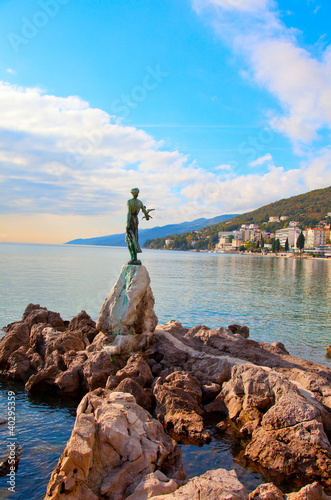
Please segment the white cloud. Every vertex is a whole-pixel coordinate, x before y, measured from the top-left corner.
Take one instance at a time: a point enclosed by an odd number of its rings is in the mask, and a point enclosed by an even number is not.
[[[261,157],[260,157],[253,161],[249,163],[249,166],[253,167],[262,165],[263,164],[268,161],[272,160],[272,157],[270,153],[267,153],[267,154]]]
[[[153,224],[158,225],[227,213],[238,213],[250,210],[284,197],[308,191],[317,187],[325,187],[331,184],[331,152],[327,148],[317,157],[313,157],[299,168],[286,171],[281,167],[272,166],[266,174],[254,174],[236,176],[235,170],[228,164],[218,165],[213,172],[208,172],[177,151],[162,150],[162,145],[144,131],[119,125],[106,113],[99,109],[93,109],[85,102],[77,97],[63,98],[45,94],[39,89],[29,89],[0,83],[0,180],[2,184],[1,210],[7,221],[6,232],[11,235],[10,228],[14,219],[16,231],[22,234],[30,219],[37,231],[39,221],[44,221],[46,216],[52,218],[57,231],[66,226],[66,234],[70,232],[69,224],[63,221],[89,220],[90,233],[81,233],[82,237],[94,236],[95,219],[105,222],[104,234],[118,231],[118,227],[112,232],[112,221],[125,220],[126,204],[132,187],[137,186],[141,191],[141,198],[147,206],[156,209]],[[20,215],[24,213],[24,222],[19,223]],[[65,241],[60,235],[58,241]],[[270,155],[263,158],[268,161]]]
[[[274,111],[269,112],[270,123],[274,128],[288,136],[293,142],[298,153],[300,144],[307,143],[319,139],[319,132],[325,128],[330,130],[331,126],[331,46],[320,48],[321,57],[317,59],[306,49],[299,46],[297,30],[287,27],[281,19],[276,2],[265,0],[192,0],[194,6],[199,6],[199,12],[212,10],[211,22],[220,37],[228,43],[236,53],[243,55],[249,71],[240,70],[242,74],[250,74],[253,81],[267,89],[278,101],[282,108],[282,113]],[[230,3],[233,8],[229,8]]]

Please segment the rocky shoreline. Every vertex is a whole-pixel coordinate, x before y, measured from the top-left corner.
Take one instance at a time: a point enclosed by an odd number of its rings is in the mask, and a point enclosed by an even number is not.
[[[24,382],[27,393],[44,393],[81,400],[77,409],[77,418],[70,438],[49,481],[45,500],[109,500],[184,499],[265,500],[269,499],[324,500],[331,491],[331,371],[327,367],[290,356],[282,342],[270,344],[250,340],[247,326],[235,325],[213,329],[200,325],[186,329],[176,320],[158,326],[148,272],[144,266],[125,265],[100,311],[96,324],[84,310],[70,321],[64,321],[59,314],[37,304],[28,304],[21,320],[4,327],[6,333],[0,342],[0,377]],[[235,442],[239,457],[249,468],[259,472],[267,481],[250,494],[239,481],[234,470],[215,469],[187,480],[178,444],[202,445],[212,441],[207,422],[215,423],[212,430]]]
[[[237,439],[246,462],[273,478],[274,484],[262,485],[249,495],[250,499],[285,498],[294,499],[324,499],[331,490],[331,371],[326,367],[292,357],[281,343],[268,344],[249,340],[247,328],[231,324],[229,328],[210,329],[201,325],[188,329],[175,321],[158,326],[155,330],[126,337],[130,342],[120,349],[113,344],[113,338],[97,330],[96,325],[84,311],[67,323],[58,314],[38,305],[29,304],[21,320],[6,327],[6,334],[0,342],[0,376],[23,381],[28,392],[51,392],[65,396],[83,397],[78,409],[75,427],[50,481],[45,499],[125,499],[166,498],[207,498],[248,499],[248,494],[235,475],[218,468],[186,482],[178,443],[208,443],[210,437],[204,423],[205,416],[214,415],[219,433],[229,433]],[[285,481],[294,490],[302,489],[300,493],[283,494],[280,489]]]

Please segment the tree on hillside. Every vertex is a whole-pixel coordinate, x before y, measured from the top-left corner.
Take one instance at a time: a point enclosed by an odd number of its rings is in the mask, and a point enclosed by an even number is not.
[[[280,248],[280,240],[278,239],[276,239],[275,244],[275,249],[276,253],[279,252]]]
[[[261,237],[261,248],[264,248],[265,241],[262,235]]]
[[[297,239],[296,246],[300,249],[300,253],[301,253],[304,247],[305,243],[305,238],[302,231],[301,232]]]
[[[285,251],[287,252],[289,249],[289,241],[287,237],[285,244]]]

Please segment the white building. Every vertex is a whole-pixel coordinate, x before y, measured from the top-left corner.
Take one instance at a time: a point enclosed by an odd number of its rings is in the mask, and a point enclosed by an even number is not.
[[[289,224],[290,227],[296,227],[300,225],[300,222],[294,221],[290,221]]]
[[[279,216],[272,216],[270,217],[269,218],[269,222],[279,222]]]
[[[280,221],[284,221],[289,219],[289,216],[281,216],[280,219]]]
[[[175,241],[172,239],[166,239],[165,241],[165,245],[167,245],[167,246],[173,242]]]
[[[220,231],[218,234],[219,238],[225,237],[228,238],[231,236],[233,236],[233,231]]]
[[[301,232],[298,228],[294,227],[288,227],[276,231],[275,236],[276,239],[279,239],[280,243],[281,246],[285,247],[286,240],[288,239],[289,244],[289,248],[296,248],[296,243],[297,239]]]
[[[311,229],[311,228],[305,231],[304,230],[305,242],[305,248],[312,248],[317,247],[322,245],[326,245],[327,233],[328,232],[324,229],[315,228]]]

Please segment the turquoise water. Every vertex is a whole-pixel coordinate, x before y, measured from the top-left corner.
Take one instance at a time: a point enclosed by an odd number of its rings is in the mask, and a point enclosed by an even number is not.
[[[146,250],[141,257],[150,274],[152,288],[156,301],[155,308],[160,324],[175,318],[187,326],[204,324],[210,327],[227,326],[233,322],[249,326],[251,339],[270,342],[282,341],[291,354],[331,367],[331,361],[325,355],[325,347],[331,343],[331,262],[234,255]],[[0,327],[20,319],[28,302],[39,303],[49,309],[60,312],[63,319],[70,319],[83,309],[95,320],[105,298],[116,280],[122,265],[130,258],[126,248],[8,244],[2,243],[0,247]],[[73,427],[75,416],[75,402],[27,397],[21,385],[13,384],[8,387],[4,381],[0,388],[0,420],[6,417],[7,392],[10,388],[16,392],[17,426],[15,440],[24,447],[24,452],[16,476],[17,484],[16,493],[9,497],[5,478],[0,478],[0,499],[5,498],[40,500],[44,495],[48,481]],[[214,438],[209,447],[183,447],[183,460],[190,477],[213,467],[235,468],[241,480],[251,490],[260,480],[260,476],[248,472],[233,461],[230,442]],[[5,449],[9,439],[8,429],[5,423],[0,428],[1,449]]]

